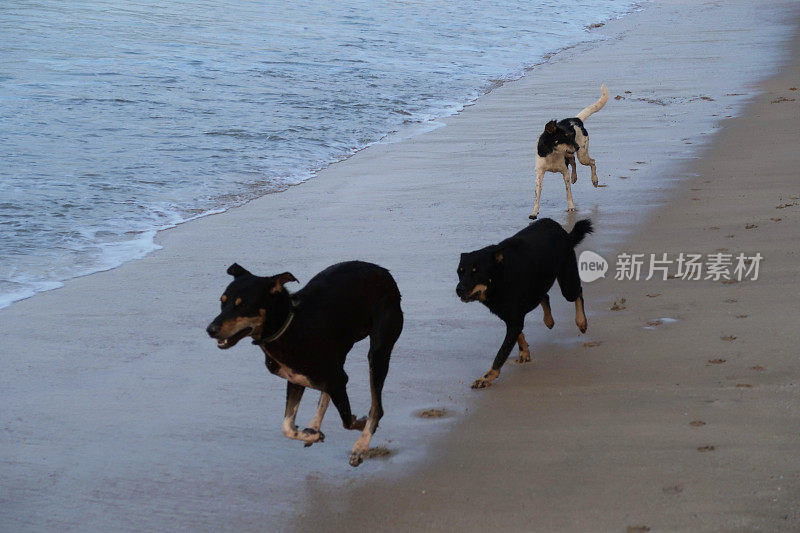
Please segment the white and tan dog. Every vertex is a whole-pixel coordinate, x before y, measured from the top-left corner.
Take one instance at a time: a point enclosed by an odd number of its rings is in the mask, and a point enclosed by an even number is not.
[[[589,140],[587,131],[584,126],[583,121],[604,107],[609,97],[606,87],[602,84],[601,91],[601,98],[593,104],[580,111],[576,117],[559,121],[553,120],[547,123],[544,132],[539,136],[535,161],[536,184],[534,209],[529,218],[534,219],[538,217],[543,180],[545,172],[557,172],[562,173],[566,189],[567,201],[567,211],[575,211],[571,190],[571,185],[577,181],[577,175],[575,157],[583,165],[591,167],[591,178],[594,186],[598,187],[598,179],[596,171],[595,160],[589,156],[588,147]],[[572,168],[571,179],[568,171],[570,164]]]

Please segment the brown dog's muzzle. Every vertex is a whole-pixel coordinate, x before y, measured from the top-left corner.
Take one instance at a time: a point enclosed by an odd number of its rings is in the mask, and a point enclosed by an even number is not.
[[[469,293],[462,292],[460,295],[462,302],[467,303],[475,301],[485,301],[485,293],[488,288],[488,286],[484,284],[476,284]]]
[[[239,317],[222,321],[217,316],[206,329],[209,336],[217,340],[217,346],[221,349],[227,349],[232,347],[245,337],[249,335],[259,326],[262,321],[262,317]]]

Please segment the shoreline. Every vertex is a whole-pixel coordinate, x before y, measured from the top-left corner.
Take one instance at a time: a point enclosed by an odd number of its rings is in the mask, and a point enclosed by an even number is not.
[[[291,188],[315,179],[330,166],[338,164],[375,145],[397,143],[441,127],[444,119],[457,115],[481,98],[508,83],[512,83],[524,77],[532,70],[562,52],[583,45],[602,42],[593,37],[593,31],[612,21],[617,20],[644,8],[640,5],[635,5],[627,12],[587,25],[584,29],[585,33],[576,43],[541,54],[540,59],[531,64],[524,64],[493,79],[485,79],[483,85],[472,90],[473,96],[465,97],[463,103],[455,104],[443,114],[415,120],[383,134],[379,139],[354,148],[326,162],[315,165],[299,173],[297,183],[289,183],[232,204],[211,208],[205,212],[189,216],[185,219],[142,230],[131,230],[127,233],[136,235],[134,239],[94,244],[120,249],[129,248],[134,249],[121,259],[120,255],[102,256],[102,264],[80,271],[62,279],[8,282],[23,285],[19,290],[0,296],[0,310],[43,293],[59,289],[72,280],[115,269],[129,262],[140,260],[160,250],[157,240],[159,234],[199,219],[224,213],[232,209],[240,208],[267,195],[280,194]]]
[[[651,97],[646,80],[635,84],[625,77],[635,52],[636,21],[621,19],[605,28],[611,36],[594,50],[580,45],[526,77],[492,91],[461,113],[444,119],[446,126],[396,144],[376,145],[326,169],[324,179],[310,180],[279,195],[267,195],[238,208],[160,233],[162,250],[136,262],[89,277],[2,311],[4,353],[26,353],[24,360],[7,362],[0,395],[9,412],[4,416],[4,459],[10,491],[2,503],[22,530],[42,525],[33,509],[47,509],[52,523],[77,529],[172,527],[259,529],[266,523],[286,527],[301,510],[298,500],[316,513],[328,503],[332,514],[343,501],[329,500],[331,491],[357,492],[361,486],[442,460],[438,446],[452,428],[486,421],[477,412],[514,386],[546,385],[550,368],[563,378],[582,375],[576,354],[564,355],[565,368],[554,367],[559,357],[548,357],[529,370],[506,365],[498,383],[477,400],[468,383],[489,364],[501,328],[483,308],[465,307],[453,295],[456,253],[482,243],[495,242],[523,224],[532,203],[531,150],[540,127],[554,110],[579,109],[598,98],[600,75],[626,81],[627,86],[612,88],[612,96],[633,90],[629,101],[613,101],[588,124],[603,189],[592,189],[584,166],[573,190],[582,216],[589,215],[605,231],[584,245],[606,256],[628,239],[630,221],[657,216],[645,206],[665,202],[688,182],[675,168],[700,157],[708,146],[685,153],[684,141],[666,133],[660,144],[644,137],[661,133],[658,124],[684,124],[713,133],[718,119],[691,116],[712,108],[722,114],[738,107],[745,97],[730,96],[722,83],[708,88],[715,101],[693,100],[692,80],[680,79],[670,88],[679,100],[661,107],[632,99]],[[326,444],[305,450],[286,441],[279,432],[284,384],[268,375],[249,345],[221,355],[201,332],[227,279],[223,271],[234,260],[260,274],[290,270],[303,282],[336,259],[368,259],[391,269],[401,288],[407,323],[393,358],[386,390],[387,412],[373,445],[389,448],[391,455],[351,470],[344,459],[355,437],[340,428],[334,412],[325,421]],[[540,332],[538,317],[528,317],[535,352],[571,352],[602,330],[604,301],[598,294],[588,305],[590,336],[578,336],[568,324],[568,305],[553,301],[556,329],[550,334]],[[365,347],[358,344],[348,359],[352,403],[359,414],[367,401]],[[542,215],[570,221],[563,211],[563,186],[552,176],[546,180]],[[668,2],[652,7],[677,18],[689,11],[701,18],[718,8]],[[749,35],[714,35],[715,41],[758,43],[781,25],[765,25]],[[762,70],[740,76],[755,79],[774,59],[771,49],[750,51]],[[420,421],[414,413],[432,407],[448,409],[449,418]],[[620,51],[631,54],[598,68],[595,58]],[[670,159],[671,181],[662,183],[659,160]],[[300,407],[303,422],[314,404],[311,394]],[[631,137],[628,126],[643,123],[641,136]],[[689,43],[678,54],[703,48],[704,43]],[[564,83],[576,88],[574,95],[563,97]],[[651,21],[659,18],[652,12],[638,17]],[[760,18],[789,8],[782,4]],[[747,12],[752,3],[738,3]]]
[[[341,492],[315,481],[315,500],[293,524],[293,531],[323,526],[331,532],[366,528],[380,520],[388,531],[424,531],[505,529],[511,531],[653,531],[790,530],[799,524],[800,466],[793,451],[800,426],[793,415],[800,406],[795,390],[800,371],[792,354],[792,319],[797,308],[787,284],[796,286],[796,252],[786,245],[797,240],[800,192],[795,181],[792,153],[768,146],[793,135],[798,108],[794,91],[800,87],[800,12],[786,3],[795,26],[782,67],[762,81],[739,115],[727,117],[711,142],[694,161],[683,161],[679,185],[665,195],[667,201],[652,208],[639,228],[604,254],[607,260],[619,253],[682,252],[766,252],[759,281],[734,283],[715,281],[615,281],[612,260],[606,278],[583,286],[595,302],[586,343],[551,339],[539,344],[533,369],[507,363],[500,381],[472,403],[469,414],[435,442],[439,452],[411,470],[390,479],[370,480]],[[741,191],[760,200],[740,210]],[[525,323],[537,327],[540,317],[535,310]],[[596,250],[591,235],[579,249]],[[562,312],[561,322],[571,322],[569,313]],[[768,149],[770,165],[759,157]]]

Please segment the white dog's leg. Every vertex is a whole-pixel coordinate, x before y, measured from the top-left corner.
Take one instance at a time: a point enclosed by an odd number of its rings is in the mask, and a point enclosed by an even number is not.
[[[531,219],[536,219],[538,216],[540,206],[540,202],[541,194],[543,183],[544,172],[537,172],[537,181],[535,187],[535,202],[532,214],[528,217]]]
[[[590,167],[591,171],[591,177],[593,185],[596,187],[598,186],[598,178],[596,170],[595,160],[589,156],[588,149],[588,139],[587,137],[583,143],[582,142],[581,148],[577,153],[578,159],[582,165]]]
[[[575,156],[574,155],[570,155],[565,157],[568,168],[571,166],[571,184],[575,184],[577,180],[577,176]]]
[[[568,204],[567,211],[575,211],[576,209],[573,203],[573,199],[571,191],[571,185],[570,176],[567,168],[565,167],[562,171],[562,173],[566,189],[567,202]]]

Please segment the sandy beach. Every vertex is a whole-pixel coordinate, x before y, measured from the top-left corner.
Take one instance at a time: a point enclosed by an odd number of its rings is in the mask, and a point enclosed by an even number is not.
[[[501,86],[432,131],[393,143],[376,144],[325,170],[310,182],[159,234],[162,250],[113,270],[72,280],[63,287],[0,310],[0,462],[0,518],[11,531],[180,530],[373,529],[378,522],[387,530],[652,531],[790,530],[800,528],[800,464],[797,459],[799,373],[793,350],[800,199],[793,146],[798,117],[798,8],[794,2],[704,4],[667,0],[596,29],[604,40],[561,51],[517,81]],[[246,343],[221,353],[203,332],[229,279],[224,270],[235,261],[262,275],[290,270],[302,283],[331,263],[349,259],[370,260],[391,269],[402,292],[406,326],[394,353],[384,400],[387,413],[373,442],[389,454],[352,469],[346,459],[356,435],[342,429],[333,411],[323,425],[327,442],[306,449],[280,435],[285,384],[267,373],[257,349]],[[570,115],[597,99],[603,81],[613,96],[606,108],[587,121],[602,188],[593,189],[585,166],[573,191],[579,213],[566,215],[562,178],[547,176],[541,213],[567,225],[588,215],[598,231],[581,246],[613,261],[617,253],[760,252],[765,259],[757,281],[614,281],[613,274],[585,286],[589,332],[579,336],[568,304],[554,291],[555,329],[546,331],[537,310],[525,324],[535,363],[524,366],[508,363],[493,387],[473,392],[468,384],[486,370],[503,335],[501,324],[477,303],[465,307],[454,294],[458,253],[503,239],[525,225],[533,202],[533,146],[545,121]],[[364,343],[352,351],[347,368],[355,413],[364,414],[368,402]],[[427,408],[444,409],[444,418],[422,419],[416,413]],[[308,394],[299,421],[309,418],[315,399]]]
[[[673,258],[679,253],[760,252],[765,258],[761,275],[756,282],[692,281],[681,280],[615,281],[611,275],[585,289],[594,304],[588,343],[539,343],[537,365],[508,374],[440,444],[440,456],[400,482],[377,481],[342,496],[322,489],[297,529],[362,530],[379,521],[395,531],[509,530],[514,531],[788,531],[800,528],[800,464],[797,458],[798,367],[794,348],[797,281],[796,270],[800,197],[794,152],[781,149],[782,141],[797,136],[800,41],[796,36],[785,64],[774,77],[763,83],[740,117],[728,119],[700,159],[684,168],[691,177],[617,250],[632,253],[668,252]],[[568,328],[572,326],[568,312],[563,315]]]

